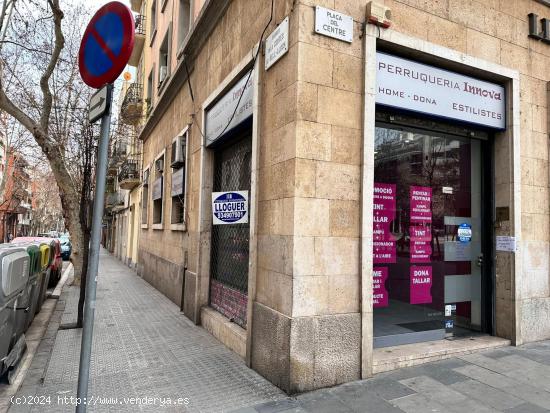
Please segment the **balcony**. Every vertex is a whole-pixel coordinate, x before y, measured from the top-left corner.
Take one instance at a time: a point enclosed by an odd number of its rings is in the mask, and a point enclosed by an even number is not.
[[[137,160],[133,160],[127,159],[122,164],[118,175],[118,179],[119,187],[126,190],[131,190],[135,188],[140,185],[139,163]]]
[[[129,86],[124,97],[121,107],[120,114],[121,121],[129,125],[134,125],[134,126],[138,124],[143,114],[143,89],[141,83],[133,83],[129,85]]]
[[[135,16],[135,34],[134,47],[128,63],[131,66],[137,67],[139,64],[143,49],[145,41],[146,25],[146,20],[145,16],[139,14]]]
[[[111,209],[124,206],[124,196],[120,192],[116,192],[114,193],[107,193],[105,199],[106,207],[107,209]]]

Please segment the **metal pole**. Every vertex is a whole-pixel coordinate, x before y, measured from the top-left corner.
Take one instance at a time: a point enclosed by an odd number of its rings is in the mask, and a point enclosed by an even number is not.
[[[109,83],[107,95],[109,109],[101,119],[100,137],[96,173],[96,181],[90,241],[89,258],[87,273],[86,288],[80,359],[78,382],[76,413],[86,413],[92,342],[97,280],[101,234],[101,228],[104,209],[104,203],[108,157],[112,94],[113,85]]]

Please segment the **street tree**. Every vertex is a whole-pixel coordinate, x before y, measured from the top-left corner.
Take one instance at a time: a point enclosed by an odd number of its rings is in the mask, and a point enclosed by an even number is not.
[[[47,161],[58,189],[65,224],[71,235],[73,250],[72,260],[74,266],[75,284],[85,286],[86,260],[88,252],[86,210],[89,198],[93,171],[89,164],[93,161],[93,130],[87,124],[87,107],[91,91],[78,77],[78,50],[82,31],[90,14],[81,4],[68,1],[52,0],[45,2],[33,0],[4,0],[0,18],[0,33],[4,33],[0,42],[0,109],[8,114],[27,130]],[[85,140],[88,153],[84,154],[81,146]],[[7,78],[13,79],[11,84],[6,83]],[[17,60],[16,67],[11,63]]]

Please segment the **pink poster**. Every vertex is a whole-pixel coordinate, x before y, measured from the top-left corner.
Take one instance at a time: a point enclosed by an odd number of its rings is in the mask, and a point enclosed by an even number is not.
[[[374,190],[373,219],[373,259],[375,264],[384,263],[396,263],[396,242],[390,231],[390,225],[395,218],[396,208],[396,184],[374,183]]]
[[[432,188],[428,187],[412,186],[410,188],[410,221],[420,223],[431,223],[432,221],[431,200],[432,202]]]
[[[430,263],[431,261],[432,250],[431,245],[431,226],[410,226],[409,232],[410,238],[410,263]]]
[[[385,287],[385,282],[388,277],[388,267],[374,267],[373,270],[373,308],[388,307],[388,292]]]
[[[432,303],[431,289],[432,283],[432,266],[410,266],[410,304],[427,304]]]

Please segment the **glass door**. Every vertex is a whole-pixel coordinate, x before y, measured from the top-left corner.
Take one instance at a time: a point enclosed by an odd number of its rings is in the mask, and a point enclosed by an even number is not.
[[[482,218],[482,141],[443,133],[383,124],[376,126],[375,157],[373,257],[374,263],[374,345],[378,347],[441,339],[482,330],[482,279],[483,275]]]

